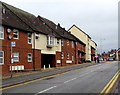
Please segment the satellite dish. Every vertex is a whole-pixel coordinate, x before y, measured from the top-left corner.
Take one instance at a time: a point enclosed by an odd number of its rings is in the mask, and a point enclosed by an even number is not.
[[[10,35],[7,37],[11,40],[13,37]]]
[[[8,28],[7,31],[7,33],[10,33],[11,31],[12,30]]]

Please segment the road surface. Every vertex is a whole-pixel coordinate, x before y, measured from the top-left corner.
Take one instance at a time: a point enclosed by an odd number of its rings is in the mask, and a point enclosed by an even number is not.
[[[34,81],[27,83],[22,84],[17,86],[13,86],[6,89],[3,89],[3,93],[34,93],[32,94],[37,95],[41,93],[100,93],[108,83],[111,80],[118,70],[118,62],[111,62],[109,63],[98,64],[93,66],[92,66],[75,70],[70,71],[65,73],[63,73],[59,75],[54,75],[50,77],[35,81]]]

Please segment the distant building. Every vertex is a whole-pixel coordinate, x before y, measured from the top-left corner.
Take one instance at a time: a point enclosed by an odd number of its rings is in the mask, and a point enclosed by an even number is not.
[[[92,41],[90,36],[83,31],[75,25],[73,25],[69,30],[68,28],[68,32],[72,34],[80,40],[86,45],[85,49],[86,57],[86,61],[93,61],[96,54],[96,52],[97,44],[93,41]]]

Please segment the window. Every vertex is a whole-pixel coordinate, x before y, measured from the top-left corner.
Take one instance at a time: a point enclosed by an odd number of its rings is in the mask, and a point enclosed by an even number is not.
[[[47,45],[54,45],[54,37],[52,36],[47,36]]]
[[[4,15],[6,12],[6,11],[3,7],[2,12]]]
[[[74,56],[72,54],[72,61],[74,61]]]
[[[64,53],[62,51],[61,56],[62,60],[64,57]]]
[[[13,37],[14,39],[18,39],[19,37],[19,31],[17,29],[13,29]]]
[[[28,33],[28,44],[31,44],[32,42],[32,34],[30,33]]]
[[[68,60],[70,56],[68,52],[67,57]]]
[[[4,39],[4,27],[0,26],[0,39]]]
[[[13,58],[14,62],[19,62],[19,53],[18,52],[14,52],[13,54]]]
[[[72,48],[74,48],[74,42],[72,40]]]
[[[4,64],[4,52],[2,51],[0,51],[0,64]]]
[[[67,45],[69,45],[69,40],[67,40]]]
[[[32,53],[28,53],[28,62],[32,62]]]
[[[59,39],[57,39],[57,45],[59,45]]]
[[[64,45],[64,41],[62,39],[61,43],[62,47]]]

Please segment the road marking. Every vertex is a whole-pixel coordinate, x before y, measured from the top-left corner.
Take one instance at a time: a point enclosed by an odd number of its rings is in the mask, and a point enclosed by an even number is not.
[[[32,80],[22,83],[17,84],[10,86],[8,84],[8,87],[0,88],[0,90],[4,90],[18,86],[24,85],[27,84],[41,80],[43,80],[47,78],[58,76],[64,74],[66,74],[70,72],[76,71],[81,69],[88,68],[100,65],[102,64],[96,64],[94,65],[93,65],[82,67],[78,69],[73,70],[64,72],[57,74],[52,75],[41,78]]]
[[[100,93],[99,95],[102,95],[103,92],[104,94],[106,90],[108,94],[108,91],[110,91],[109,86],[110,86],[113,81],[113,79],[114,81],[119,74],[119,70],[112,78],[104,88]],[[109,90],[107,90],[108,88]]]
[[[117,80],[118,79],[118,75],[117,75],[111,84],[108,88],[105,93],[107,93],[105,95],[109,93],[111,89]]]
[[[56,87],[58,86],[53,86],[49,88],[39,92],[36,94],[35,95],[42,93],[43,93]]]
[[[73,80],[78,79],[76,78],[78,77],[74,78],[64,82],[65,83],[67,83]]]

